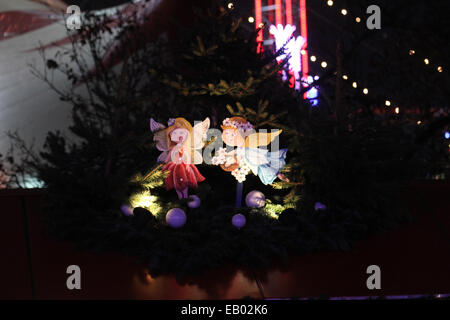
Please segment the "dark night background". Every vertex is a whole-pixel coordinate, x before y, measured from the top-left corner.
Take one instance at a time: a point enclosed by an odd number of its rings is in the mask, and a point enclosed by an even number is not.
[[[409,109],[417,108],[437,110],[449,97],[448,72],[436,73],[436,68],[450,61],[448,43],[450,28],[447,15],[450,8],[449,1],[400,0],[396,1],[365,0],[359,1],[335,1],[333,6],[329,7],[326,1],[307,1],[308,13],[308,26],[309,54],[317,56],[319,60],[316,64],[310,63],[311,74],[321,74],[320,61],[327,61],[330,70],[336,66],[336,43],[338,39],[342,43],[343,67],[344,73],[349,74],[352,79],[358,82],[358,88],[370,88],[370,99],[362,94],[349,97],[352,101],[366,107],[377,103],[382,105],[386,99],[396,102],[401,107],[405,106]],[[369,32],[365,27],[366,17],[365,8],[372,4],[380,5],[382,16],[382,30]],[[109,7],[125,3],[120,0],[97,1],[79,0],[70,3],[77,4],[84,10],[90,10]],[[233,1],[238,16],[247,17],[252,15],[254,1]],[[431,66],[424,66],[423,59],[432,57]],[[342,8],[346,8],[350,13],[345,16],[339,13]],[[412,59],[408,54],[410,49],[414,49],[417,53]],[[253,25],[244,20],[249,30],[253,30]],[[362,23],[355,23],[355,17],[362,17]],[[167,1],[167,6],[174,6],[175,1]],[[175,18],[182,13],[175,9]],[[214,2],[204,0],[193,3],[203,3]],[[225,5],[231,1],[218,1]],[[296,2],[294,1],[294,13],[296,8]]]
[[[132,38],[142,30],[131,25],[115,42],[120,44],[110,60],[94,59],[94,68],[74,72],[70,64],[82,49],[73,45],[65,56],[44,57],[47,72],[41,79],[51,84],[53,71],[68,76],[70,89],[58,93],[51,103],[70,105],[73,135],[83,143],[73,144],[71,138],[55,130],[49,133],[40,158],[13,139],[25,156],[21,165],[11,161],[18,174],[36,174],[46,188],[30,190],[0,190],[1,211],[7,213],[0,229],[6,240],[0,243],[0,252],[5,252],[0,288],[13,288],[2,296],[41,299],[70,298],[228,299],[281,297],[397,295],[449,293],[449,251],[450,97],[450,1],[400,0],[336,0],[330,7],[325,0],[308,0],[308,55],[317,57],[317,62],[309,61],[310,74],[321,76],[314,84],[319,88],[319,107],[314,107],[282,80],[274,54],[270,49],[257,56],[255,41],[247,41],[256,28],[247,18],[254,15],[253,1],[195,0],[163,0],[151,27],[158,34],[169,30],[168,42],[151,43],[146,37]],[[211,117],[211,127],[219,128],[223,119],[238,111],[254,124],[263,122],[262,128],[282,128],[281,145],[289,149],[286,174],[291,180],[263,186],[257,176],[249,175],[243,191],[258,190],[265,194],[266,208],[234,207],[236,181],[230,174],[214,166],[198,165],[207,179],[189,194],[199,195],[200,206],[192,207],[164,187],[165,176],[155,160],[159,154],[148,127],[149,116],[164,124],[170,118],[184,116],[188,121]],[[66,291],[64,267],[76,263],[87,270],[82,292]],[[91,17],[92,28],[77,35],[94,47],[109,31],[101,17]],[[366,266],[377,263],[382,266],[383,291],[366,290]],[[209,7],[214,2],[235,7],[220,17],[193,16],[191,6]],[[69,0],[86,12],[127,3],[120,0]],[[381,30],[367,30],[365,9],[374,3],[381,8]],[[167,221],[167,212],[175,208],[184,212],[187,223],[175,231]],[[242,230],[230,222],[238,212],[248,218]],[[151,195],[152,199],[134,206],[129,200],[138,195]],[[90,95],[75,95],[79,83],[87,84]],[[242,27],[232,32],[236,18],[242,18]],[[16,100],[21,87],[11,84]],[[235,90],[219,90],[221,81]],[[167,21],[181,22],[176,28]],[[274,69],[269,77],[261,72]],[[267,101],[266,109],[260,112],[263,101]],[[294,1],[294,14],[298,9],[298,1]],[[124,205],[133,213],[123,212]],[[14,80],[20,84],[21,73]],[[15,107],[12,97],[8,106]],[[241,103],[248,109],[237,109]],[[68,65],[60,62],[71,58]]]

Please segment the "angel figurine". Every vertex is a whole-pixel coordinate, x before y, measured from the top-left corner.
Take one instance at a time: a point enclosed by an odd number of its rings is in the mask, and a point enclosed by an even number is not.
[[[153,139],[156,143],[157,149],[162,152],[157,161],[165,164],[162,170],[167,170],[170,172],[165,180],[166,190],[175,189],[179,199],[188,198],[188,188],[196,188],[199,182],[206,180],[197,169],[196,164],[200,164],[204,161],[200,152],[204,145],[204,138],[210,125],[210,120],[207,118],[193,127],[187,120],[183,118],[169,119],[167,127],[150,118],[150,128],[154,135]]]
[[[239,183],[243,182],[249,170],[259,177],[262,183],[266,185],[271,184],[277,177],[284,181],[289,181],[280,171],[286,164],[285,160],[287,149],[283,149],[271,152],[266,149],[258,147],[269,145],[275,138],[281,134],[282,130],[273,131],[269,133],[255,132],[252,124],[242,117],[232,117],[224,120],[221,127],[223,131],[222,134],[222,139],[227,146],[236,147],[235,150],[228,152],[223,148],[219,150],[218,155],[212,159],[213,164],[220,164],[223,170],[231,172],[235,177]]]

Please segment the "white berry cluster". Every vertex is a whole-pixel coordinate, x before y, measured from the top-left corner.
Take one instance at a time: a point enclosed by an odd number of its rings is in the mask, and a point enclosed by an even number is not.
[[[253,130],[253,125],[249,122],[244,123],[236,121],[233,121],[229,118],[225,118],[227,119],[223,120],[223,126],[228,127],[232,127],[237,129],[245,133],[247,131]]]
[[[242,182],[246,180],[246,177],[249,172],[250,172],[250,168],[248,166],[245,161],[241,161],[239,167],[231,172],[231,174],[235,177],[238,182]]]
[[[220,148],[218,151],[217,155],[212,158],[211,161],[213,165],[218,165],[225,164],[226,162],[226,148]]]

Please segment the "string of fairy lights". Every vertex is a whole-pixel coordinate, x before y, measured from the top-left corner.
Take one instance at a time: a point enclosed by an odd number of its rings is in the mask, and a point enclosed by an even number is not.
[[[351,84],[354,89],[358,89],[359,86],[357,81],[351,81],[349,75],[345,74],[341,77],[346,81],[351,82]],[[321,68],[326,69],[328,66],[328,62],[323,59],[320,63]],[[311,55],[310,61],[314,63],[319,62],[316,55]],[[343,8],[341,11],[341,15],[347,16],[349,13],[347,9]],[[256,19],[252,16],[248,16],[248,23],[254,23]],[[389,99],[385,99],[385,106],[389,107],[393,104]],[[361,92],[365,95],[369,94],[369,88],[363,88]],[[231,2],[226,5],[230,10],[234,9],[234,3]],[[326,4],[330,7],[334,5],[334,1],[328,0]],[[394,111],[398,115],[400,112],[400,108],[395,106]],[[359,23],[363,20],[359,17],[355,18],[356,23]],[[301,53],[302,55],[306,54],[306,50],[302,50]],[[264,27],[263,23],[260,27]]]
[[[341,8],[340,13],[344,16],[350,17],[349,10],[345,8]],[[385,107],[390,107],[394,105],[388,97],[385,101]],[[431,59],[427,57],[428,58],[424,58],[424,64],[430,67],[431,63]],[[335,3],[333,0],[327,0],[326,3],[328,7],[333,7]],[[442,65],[438,65],[436,68],[437,72],[441,73],[445,70]],[[355,16],[355,22],[359,24],[363,21],[360,16]],[[416,51],[413,49],[409,49],[409,55],[412,56],[416,55]],[[352,82],[352,87],[356,89],[358,88],[358,83],[355,81],[349,81]],[[398,114],[400,113],[400,109],[397,105],[394,109],[394,113]],[[363,94],[367,95],[370,91],[366,88],[363,89]],[[325,68],[327,64],[325,60],[321,64],[322,68]],[[344,80],[349,80],[349,76],[344,74],[343,77]],[[311,56],[311,61],[314,62],[317,60],[315,56]],[[420,125],[422,123],[419,119],[416,124]]]
[[[355,81],[350,81],[349,76],[345,74],[342,76],[344,80],[352,82],[352,87],[356,89],[358,88],[358,83]],[[431,59],[428,57],[424,57],[423,63],[427,66],[432,66]],[[441,65],[435,65],[437,73],[443,73],[445,68]],[[348,9],[342,8],[339,12],[344,16],[350,16]],[[385,99],[385,106],[388,107],[394,106],[390,99]],[[408,50],[409,56],[416,56],[416,50],[412,48]],[[328,7],[334,7],[334,0],[327,0],[326,3]],[[361,17],[355,15],[355,22],[358,24],[362,22]],[[446,131],[444,134],[444,139],[449,140],[450,138],[450,132]],[[327,61],[321,61],[321,68],[326,68],[327,64]],[[395,114],[400,114],[400,109],[397,105],[394,109]],[[311,61],[316,63],[317,59],[316,56],[311,56]],[[366,96],[370,91],[364,87],[363,92]],[[418,120],[417,125],[421,125],[423,121]],[[450,152],[450,143],[448,146]]]
[[[344,17],[345,16],[349,15],[349,11],[345,8],[341,9],[341,13]],[[441,65],[437,65],[436,70],[437,72],[442,73],[444,70],[443,66]],[[424,58],[424,64],[427,65],[431,65],[431,61],[430,58]],[[334,5],[334,1],[332,0],[327,0],[327,4],[329,7],[333,7]],[[416,52],[414,49],[410,49],[409,51],[409,55],[412,56],[416,54]],[[355,22],[358,23],[359,23],[363,20],[358,16],[355,17]]]
[[[393,102],[389,97],[384,100],[384,105],[386,109],[391,109],[396,114],[400,114],[400,107]],[[359,82],[353,79],[345,72],[342,76],[342,78],[345,82],[350,84],[355,89],[361,89]],[[320,68],[326,69],[329,65],[327,61],[323,59],[320,59],[314,54],[310,56],[310,61],[313,63],[320,63]],[[351,17],[350,11],[346,8],[340,8],[340,14],[347,17]],[[422,60],[426,66],[432,66],[431,58],[427,57]],[[326,5],[331,8],[331,7],[337,7],[337,5],[335,6],[335,1],[331,0],[327,0]],[[444,67],[441,65],[436,65],[436,71],[441,74],[444,70]],[[355,23],[359,24],[364,20],[359,16],[354,16]],[[366,87],[362,87],[362,93],[365,95],[369,95],[369,89]],[[416,50],[411,48],[409,51],[409,56],[416,56]],[[226,6],[231,10],[235,8],[234,3],[230,2]],[[250,23],[255,23],[255,19],[253,16],[249,16],[247,20]],[[447,130],[445,133],[445,139],[450,139],[450,134]],[[301,50],[301,55],[306,55],[306,50]],[[418,120],[416,125],[421,125],[423,121]],[[262,23],[258,27],[263,28],[266,24]]]

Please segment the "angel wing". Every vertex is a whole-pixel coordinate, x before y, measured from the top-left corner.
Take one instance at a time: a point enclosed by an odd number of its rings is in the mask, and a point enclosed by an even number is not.
[[[197,150],[194,150],[193,153],[193,164],[197,165],[202,163],[203,162],[203,158],[201,153]]]
[[[156,143],[156,148],[160,151],[168,151],[169,149],[169,145],[166,137],[166,133],[165,130],[161,130],[156,132],[155,131],[153,139]]]
[[[206,133],[210,126],[210,119],[207,117],[205,120],[194,125],[193,130],[193,139],[192,148],[195,149],[199,149],[203,147],[205,143],[206,135]]]
[[[210,119],[207,117],[205,120],[194,125],[193,130],[192,144],[191,146],[193,153],[193,163],[196,164],[200,164],[204,161],[203,160],[201,153],[198,149],[202,149],[205,144],[207,130],[209,129],[210,125]]]
[[[153,140],[156,142],[156,147],[159,151],[163,151],[160,155],[156,161],[160,163],[165,162],[169,153],[169,146],[166,137],[166,130],[163,129],[167,128],[162,124],[157,122],[152,118],[150,120],[150,129],[154,134]]]
[[[253,133],[246,137],[245,142],[245,147],[248,148],[256,148],[259,146],[266,146],[270,144],[274,139],[282,133],[282,130],[277,130],[275,131],[273,130],[269,133],[265,133],[261,132]]]
[[[151,132],[154,132],[159,131],[166,128],[165,127],[163,124],[159,123],[152,118],[150,118],[150,128]]]
[[[166,160],[169,154],[169,151],[163,151],[157,159],[157,162],[160,163],[164,163]]]

